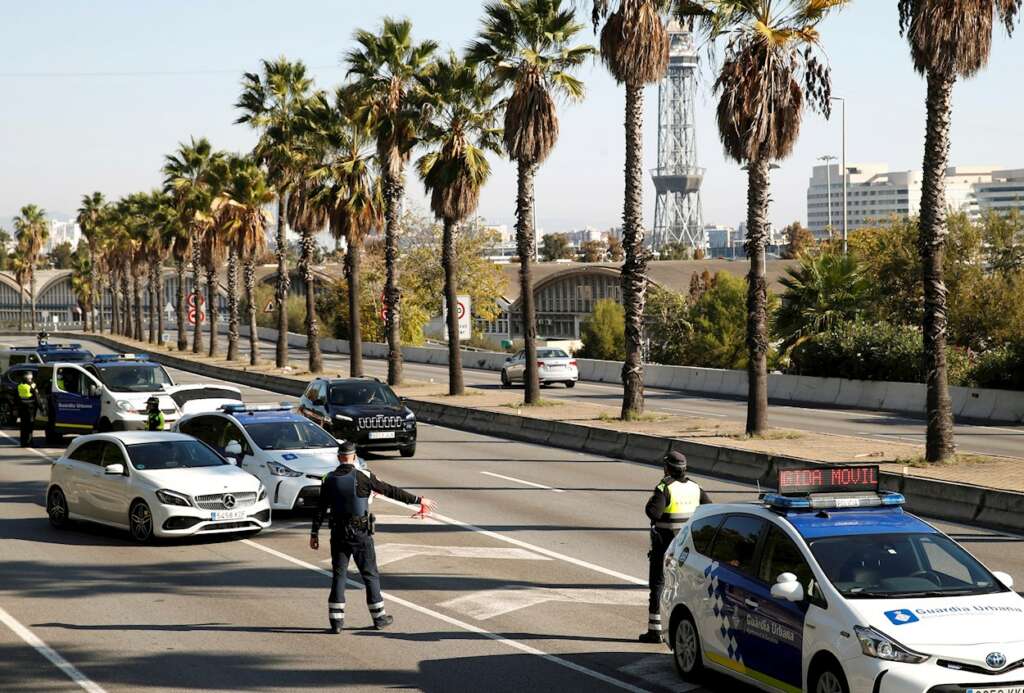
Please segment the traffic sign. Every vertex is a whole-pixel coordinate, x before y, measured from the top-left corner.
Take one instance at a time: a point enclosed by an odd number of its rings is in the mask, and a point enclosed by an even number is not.
[[[461,295],[456,297],[459,332],[459,340],[471,339],[471,300],[469,295]],[[442,321],[447,326],[447,304],[443,304],[443,312]],[[448,337],[447,328],[444,331],[444,337],[446,341]]]
[[[194,293],[189,293],[188,296],[187,303],[190,308],[195,308],[197,304],[201,307],[205,304],[205,299],[203,295]]]
[[[274,313],[275,302],[272,298],[267,304],[263,310],[264,313]]]
[[[382,291],[380,299],[381,301],[380,317],[382,322],[386,325],[388,321],[387,304],[384,291]]]
[[[197,311],[197,309],[193,307],[188,312],[188,319],[189,323],[194,324],[201,323],[205,322],[206,317],[204,312],[201,309]]]

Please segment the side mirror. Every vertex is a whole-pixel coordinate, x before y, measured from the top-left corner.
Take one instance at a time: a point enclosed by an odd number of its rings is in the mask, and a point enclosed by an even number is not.
[[[507,363],[511,363],[513,359],[513,357],[511,356],[507,356],[509,357],[506,357],[504,362]]]
[[[237,459],[243,456],[243,450],[241,444],[237,441],[231,440],[224,449],[224,452],[226,456],[232,457]]]
[[[406,396],[400,396],[399,399],[400,401],[403,405],[407,403],[408,399],[408,397]]]
[[[778,576],[777,581],[771,588],[771,596],[776,599],[784,600],[792,602],[801,602],[804,598],[804,588],[798,581],[796,576],[792,573],[783,573]]]
[[[999,571],[994,571],[993,576],[1004,586],[1008,589],[1012,589],[1014,584],[1014,580],[1011,575],[1007,573]]]
[[[112,475],[123,476],[125,473],[125,469],[124,464],[112,464],[105,467],[105,475]]]
[[[91,384],[88,389],[88,393],[90,397],[97,397],[101,396],[101,392],[100,387],[94,384]]]

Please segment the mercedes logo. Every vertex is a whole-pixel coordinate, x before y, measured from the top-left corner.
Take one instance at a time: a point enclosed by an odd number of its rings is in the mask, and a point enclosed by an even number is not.
[[[229,509],[234,508],[236,504],[236,499],[234,495],[230,494],[224,494],[222,498],[222,503],[224,508]]]
[[[998,670],[1004,667],[1006,663],[1006,658],[1004,654],[1000,652],[993,652],[988,654],[985,661],[989,668]]]

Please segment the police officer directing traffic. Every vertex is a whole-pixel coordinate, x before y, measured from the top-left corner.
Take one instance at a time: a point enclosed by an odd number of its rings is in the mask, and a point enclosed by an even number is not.
[[[651,550],[649,554],[649,618],[647,631],[638,638],[643,643],[660,643],[664,640],[660,614],[660,601],[664,583],[663,564],[665,550],[699,505],[712,502],[710,497],[693,481],[686,477],[687,461],[686,456],[677,451],[671,451],[664,457],[665,475],[646,504],[645,511],[651,522]]]
[[[165,418],[159,407],[159,399],[154,396],[149,398],[146,403],[147,427],[147,431],[163,431],[165,426]]]
[[[19,383],[17,389],[19,401],[18,409],[20,425],[20,447],[27,447],[31,445],[34,427],[38,394],[36,385],[33,381],[33,374],[28,370],[23,377],[23,381]]]
[[[383,482],[370,472],[356,468],[356,448],[352,442],[346,441],[339,446],[338,453],[339,467],[324,478],[311,530],[310,547],[316,551],[319,547],[318,530],[328,514],[331,531],[332,584],[328,600],[328,613],[331,633],[340,633],[344,625],[346,576],[349,559],[353,557],[365,585],[367,605],[375,627],[379,630],[393,624],[393,617],[385,612],[372,534],[374,517],[369,513],[369,500],[371,491],[409,505],[419,504],[424,514],[437,505],[431,499],[416,496],[402,489]]]

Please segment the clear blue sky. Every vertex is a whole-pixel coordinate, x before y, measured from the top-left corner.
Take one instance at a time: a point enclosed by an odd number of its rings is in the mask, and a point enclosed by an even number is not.
[[[5,224],[23,203],[34,202],[59,215],[73,214],[82,194],[97,188],[112,197],[158,185],[162,156],[191,135],[210,137],[215,146],[231,150],[247,150],[255,140],[250,130],[232,124],[241,70],[257,68],[260,58],[282,55],[307,62],[320,86],[333,86],[345,76],[339,60],[355,27],[374,28],[384,13],[411,17],[418,35],[460,49],[474,33],[481,10],[481,0],[445,0],[442,4],[417,0],[179,0],[63,0],[48,3],[0,0],[0,223]],[[849,97],[849,161],[889,163],[894,169],[919,168],[923,146],[924,83],[910,68],[907,50],[897,31],[895,1],[858,0],[821,26],[833,70],[834,94]],[[547,231],[590,225],[601,228],[619,223],[622,197],[622,93],[598,62],[582,72],[589,89],[586,103],[562,107],[562,136],[537,180],[538,221]],[[988,70],[956,88],[952,164],[1024,167],[1024,142],[1019,125],[1024,99],[1020,89],[1024,36],[1010,43],[1000,32]],[[714,126],[709,78],[700,84],[698,122],[701,164],[707,168],[703,200],[706,222],[736,225],[744,218],[745,180],[735,164],[724,159]],[[772,217],[777,224],[805,218],[805,184],[817,156],[840,151],[838,112],[831,123],[808,114],[797,149],[774,175]],[[494,223],[511,223],[514,209],[514,169],[500,160],[482,197],[480,213]],[[647,168],[654,166],[656,88],[648,89]],[[206,73],[138,76],[73,76],[65,73],[148,72]],[[653,214],[653,190],[647,185],[648,224]],[[421,198],[420,183],[410,176],[410,191]],[[15,76],[11,73],[62,73],[66,76]],[[596,42],[588,26],[583,40]]]

